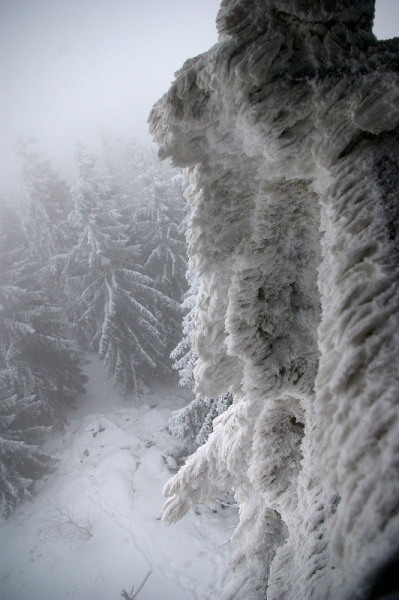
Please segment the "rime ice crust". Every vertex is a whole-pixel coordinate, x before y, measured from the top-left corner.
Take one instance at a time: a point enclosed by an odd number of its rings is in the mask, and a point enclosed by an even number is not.
[[[193,505],[233,486],[240,506],[241,521],[234,537],[238,548],[232,560],[236,578],[224,598],[281,600],[366,598],[374,570],[395,551],[399,532],[398,405],[399,375],[397,365],[399,326],[397,185],[399,181],[398,131],[399,111],[399,41],[377,42],[371,32],[373,1],[316,0],[224,0],[218,15],[219,43],[208,52],[186,62],[168,93],[154,106],[149,123],[162,155],[187,168],[191,183],[185,195],[193,207],[188,237],[191,266],[200,274],[201,285],[196,318],[199,361],[195,373],[198,391],[211,397],[230,391],[236,396],[233,405],[214,422],[214,432],[165,488],[164,520],[171,522],[179,518]]]

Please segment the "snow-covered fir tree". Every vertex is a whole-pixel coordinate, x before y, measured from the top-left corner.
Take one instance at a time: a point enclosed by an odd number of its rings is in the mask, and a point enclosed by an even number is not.
[[[1,327],[0,350],[2,365],[8,372],[7,376],[14,392],[21,396],[25,394],[34,395],[42,408],[36,412],[41,414],[41,422],[46,421],[48,425],[53,425],[60,419],[60,408],[66,404],[70,405],[82,392],[85,378],[82,374],[82,353],[76,350],[68,338],[70,328],[65,316],[64,308],[50,301],[42,287],[40,278],[29,277],[28,287],[24,270],[20,268],[20,262],[26,263],[25,228],[19,224],[20,215],[3,206],[0,214],[4,218],[0,227],[1,254],[0,259],[0,311]]]
[[[159,290],[178,301],[182,299],[187,287],[185,275],[187,267],[186,252],[186,245],[182,228],[182,224],[184,217],[184,206],[182,200],[181,183],[178,177],[174,177],[170,169],[162,169],[162,163],[152,165],[141,175],[140,182],[143,186],[140,201],[140,206],[135,214],[142,248],[142,262],[147,274],[153,278]],[[167,171],[166,178],[163,171]]]
[[[165,351],[169,325],[168,314],[176,312],[179,308],[178,303],[157,288],[152,277],[147,276],[141,262],[142,249],[135,236],[136,226],[127,216],[111,177],[105,174],[94,156],[80,147],[78,154],[80,177],[73,191],[75,206],[69,220],[76,229],[79,238],[76,245],[69,254],[66,271],[71,317],[74,322],[77,339],[82,346],[91,351],[98,352],[103,359],[109,376],[127,393],[138,388],[140,382],[150,383],[153,379],[162,378],[170,369]]]
[[[191,452],[206,442],[213,430],[213,425],[214,419],[226,411],[232,402],[232,395],[228,392],[213,398],[204,397],[198,395],[186,406],[172,413],[168,423],[168,428],[169,432],[184,442],[187,449]]]
[[[3,367],[0,371],[0,516],[8,517],[14,511],[18,503],[27,498],[31,497],[34,481],[50,471],[54,465],[52,458],[38,445],[46,432],[46,428],[34,425],[36,419],[35,408],[35,400],[31,398],[20,398],[14,393],[8,377],[7,371]]]
[[[187,288],[185,274],[187,267],[187,246],[184,238],[186,209],[182,191],[183,179],[180,171],[174,170],[168,162],[161,162],[152,148],[144,146],[136,141],[122,138],[116,138],[108,134],[102,133],[102,162],[118,185],[119,195],[126,212],[126,218],[131,225],[132,237],[141,247],[141,263],[147,275],[153,279],[157,289],[180,303]],[[171,337],[175,338],[175,331],[171,330]],[[173,327],[178,331],[180,327]]]
[[[198,353],[195,346],[195,335],[196,327],[195,320],[196,306],[199,290],[200,280],[193,270],[188,270],[186,274],[189,288],[185,294],[182,304],[182,308],[185,314],[183,318],[183,337],[171,353],[171,357],[174,361],[173,367],[179,372],[179,385],[193,390],[195,385],[194,370],[198,357]]]
[[[1,473],[0,498],[3,514],[8,515],[18,502],[29,495],[33,481],[50,468],[52,461],[39,446],[51,429],[63,426],[63,415],[65,407],[75,403],[84,390],[85,377],[82,372],[82,356],[68,340],[68,326],[61,308],[51,304],[42,290],[23,287],[18,280],[21,271],[18,267],[21,251],[17,243],[16,228],[7,229],[6,224],[15,223],[15,219],[9,216],[2,222],[0,268],[0,466]]]
[[[228,408],[232,402],[232,396],[228,392],[213,398],[203,397],[199,394],[185,407],[172,413],[168,426],[170,433],[185,442],[190,452],[205,443],[212,431],[213,420]],[[196,330],[195,317],[200,281],[194,271],[188,271],[186,275],[189,283],[189,288],[185,295],[182,307],[186,313],[183,319],[183,338],[172,352],[170,357],[175,360],[173,366],[179,373],[179,385],[194,390],[195,384],[194,370],[198,359],[198,354],[195,343],[195,334]]]
[[[171,88],[155,106],[149,121],[163,156],[186,168],[191,183],[186,194],[193,210],[188,236],[190,259],[201,279],[196,315],[196,346],[199,356],[195,371],[197,392],[211,397],[230,390],[234,403],[214,421],[213,433],[163,489],[167,499],[162,517],[169,523],[179,519],[192,507],[233,487],[240,509],[240,523],[233,537],[237,545],[231,561],[236,576],[223,597],[229,600],[348,600],[373,598],[373,582],[388,561],[397,565],[399,529],[398,443],[399,435],[398,389],[399,267],[397,244],[398,129],[399,115],[398,39],[378,43],[372,32],[374,0],[223,0],[218,17],[219,42],[209,51],[185,62]],[[398,592],[397,583],[386,592]]]
[[[40,153],[34,149],[35,142],[31,140],[19,140],[15,145],[16,156],[20,171],[20,175],[22,195],[22,225],[31,253],[38,256],[47,261],[51,258],[66,251],[70,244],[69,238],[70,234],[67,224],[67,218],[72,208],[72,201],[70,191],[66,183],[52,166],[51,161],[44,159]]]
[[[109,132],[103,130],[100,134],[101,145],[100,146],[99,157],[105,171],[116,181],[121,192],[121,198],[125,202],[125,206],[133,212],[137,209],[141,201],[143,186],[141,179],[151,165],[160,164],[155,151],[151,148],[134,139],[114,135]]]
[[[62,407],[73,405],[76,399],[83,391],[84,376],[81,371],[82,354],[73,348],[72,343],[67,339],[68,326],[64,319],[62,310],[49,304],[41,291],[30,291],[15,285],[0,285],[1,310],[0,317],[1,336],[0,349],[2,366],[5,370],[12,390],[21,398],[27,398],[35,404],[34,412],[38,423],[48,426],[59,424]]]
[[[24,244],[20,267],[24,267],[21,272],[28,282],[32,279],[46,288],[46,293],[55,300],[59,300],[62,293],[60,279],[64,263],[65,253],[71,248],[73,232],[67,222],[68,216],[72,209],[72,200],[70,190],[66,183],[52,166],[50,161],[43,158],[39,152],[34,149],[35,141],[21,139],[15,145],[16,156],[20,172],[21,190],[21,221]]]
[[[182,229],[182,223],[184,219],[184,206],[182,200],[181,184],[179,178],[173,175],[170,168],[162,169],[159,162],[147,166],[139,181],[143,187],[141,192],[140,205],[134,215],[136,231],[136,238],[140,240],[141,254],[140,261],[145,274],[151,278],[157,290],[180,304],[187,288],[185,274],[187,267],[186,252],[187,248]],[[168,353],[177,343],[181,328],[181,309],[171,304],[169,308],[165,307],[163,318],[165,326],[164,334],[167,345],[166,349]]]

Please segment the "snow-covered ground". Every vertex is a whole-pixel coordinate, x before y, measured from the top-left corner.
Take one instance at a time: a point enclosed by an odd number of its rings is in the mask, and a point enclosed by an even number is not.
[[[131,403],[123,399],[105,378],[101,364],[94,358],[87,369],[90,378],[86,398],[79,408],[70,415],[66,432],[50,441],[49,448],[59,460],[58,470],[40,483],[33,501],[24,503],[10,520],[0,522],[0,600],[117,600],[123,588],[130,593],[134,584],[136,590],[148,572],[152,573],[138,596],[138,600],[217,600],[229,577],[228,562],[231,551],[230,539],[237,522],[236,508],[224,508],[217,502],[196,508],[179,524],[167,528],[160,520],[160,509],[163,502],[162,487],[181,459],[181,444],[167,432],[166,425],[171,411],[186,404],[190,397],[183,389],[171,386],[147,393]]]

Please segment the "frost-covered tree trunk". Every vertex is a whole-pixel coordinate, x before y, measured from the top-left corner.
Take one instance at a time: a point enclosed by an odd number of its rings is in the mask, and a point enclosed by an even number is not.
[[[240,524],[235,534],[237,549],[232,560],[236,577],[225,598],[278,600],[367,598],[376,572],[398,550],[399,516],[398,442],[399,434],[397,354],[399,349],[398,230],[397,186],[399,181],[398,131],[399,117],[398,41],[378,42],[371,32],[374,4],[373,0],[262,0],[224,0],[218,16],[219,42],[209,52],[186,62],[168,93],[155,105],[149,122],[162,154],[186,169],[190,182],[185,195],[193,207],[188,236],[191,267],[200,275],[196,340],[199,358],[194,372],[198,391],[204,395],[234,394],[233,405],[214,422],[214,432],[166,486],[165,521],[178,520],[192,505],[234,487],[240,507]]]

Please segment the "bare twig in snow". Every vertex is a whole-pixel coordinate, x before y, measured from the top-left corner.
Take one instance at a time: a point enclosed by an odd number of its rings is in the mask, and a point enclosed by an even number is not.
[[[142,582],[135,593],[134,592],[134,585],[131,590],[130,595],[124,588],[122,591],[121,596],[126,600],[133,600],[137,598],[139,592],[141,591],[149,577],[152,572],[151,569],[146,575]]]
[[[92,531],[94,523],[93,520],[74,514],[70,508],[62,504],[57,504],[49,501],[47,504],[51,510],[43,521],[44,524],[40,531],[48,538],[53,539],[62,539],[66,541],[81,540],[89,540],[93,535]]]

